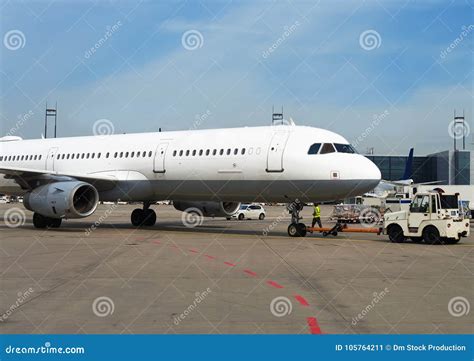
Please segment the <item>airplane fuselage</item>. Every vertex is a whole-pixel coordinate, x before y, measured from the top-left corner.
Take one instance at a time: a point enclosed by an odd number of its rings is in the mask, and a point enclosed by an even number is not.
[[[98,189],[101,201],[153,201],[169,199],[174,200],[288,202],[297,199],[304,202],[335,200],[362,194],[374,188],[380,182],[380,171],[370,160],[359,154],[335,151],[324,154],[309,154],[311,145],[320,144],[320,150],[326,144],[349,144],[342,136],[326,130],[303,126],[283,126],[274,126],[182,131],[28,140],[0,141],[0,166],[39,170],[43,170],[59,176],[73,174],[106,177],[117,180],[115,186],[108,189]],[[0,193],[11,194],[21,194],[25,192],[12,179],[0,179]]]

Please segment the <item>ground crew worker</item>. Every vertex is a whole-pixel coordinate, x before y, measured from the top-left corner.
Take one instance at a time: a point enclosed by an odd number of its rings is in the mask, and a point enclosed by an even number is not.
[[[319,228],[322,228],[321,217],[321,211],[319,205],[320,204],[314,203],[313,208],[313,213],[312,228],[314,228],[315,224],[318,223]]]

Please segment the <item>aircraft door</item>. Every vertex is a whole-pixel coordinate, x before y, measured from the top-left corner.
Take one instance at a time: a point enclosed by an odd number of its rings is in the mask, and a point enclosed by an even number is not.
[[[284,172],[283,161],[283,157],[284,151],[289,135],[289,130],[277,130],[274,134],[271,141],[268,149],[267,160],[267,165],[266,172]]]
[[[165,163],[165,158],[169,143],[167,142],[161,142],[158,146],[155,153],[154,163],[154,167],[153,171],[156,173],[164,173],[166,172]]]
[[[58,147],[54,147],[49,149],[46,159],[46,164],[45,166],[47,171],[54,171],[55,169],[55,160],[56,154],[58,150]]]

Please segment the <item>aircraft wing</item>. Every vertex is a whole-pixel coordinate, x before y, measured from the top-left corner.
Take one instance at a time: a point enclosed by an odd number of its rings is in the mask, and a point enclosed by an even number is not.
[[[6,179],[13,179],[16,183],[20,185],[22,189],[29,190],[34,188],[39,182],[48,183],[57,181],[74,180],[83,181],[93,185],[100,191],[111,189],[115,186],[118,181],[116,177],[104,174],[84,174],[62,173],[54,171],[42,170],[26,168],[12,167],[0,167],[0,174],[3,174]]]

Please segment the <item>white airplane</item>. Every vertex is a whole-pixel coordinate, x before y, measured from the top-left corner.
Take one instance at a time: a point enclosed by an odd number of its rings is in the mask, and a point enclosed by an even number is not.
[[[185,211],[190,208],[198,209],[205,216],[228,217],[238,210],[241,202],[296,202],[297,207],[289,207],[293,220],[287,232],[292,236],[304,235],[305,229],[298,216],[304,202],[318,202],[336,200],[363,194],[372,189],[380,182],[381,174],[377,166],[365,157],[356,153],[345,138],[327,130],[291,124],[240,128],[182,131],[26,140],[16,137],[0,137],[0,175],[0,193],[24,196],[24,206],[33,213],[33,223],[36,228],[59,227],[63,219],[88,217],[95,212],[99,201],[124,201],[143,202],[143,209],[135,209],[130,216],[133,226],[153,226],[156,221],[156,214],[149,206],[159,200],[172,200],[176,210]]]

